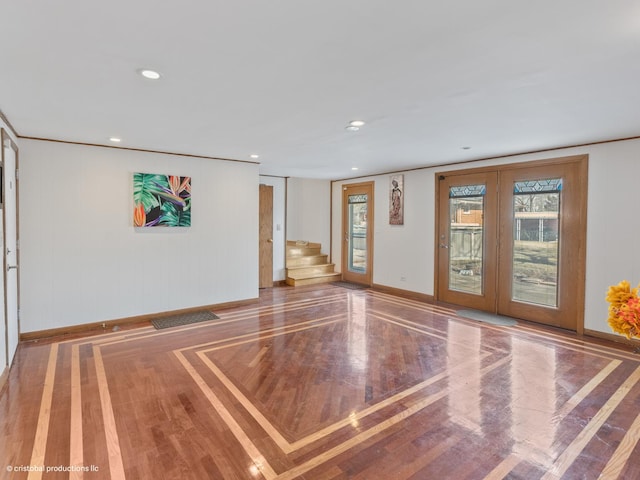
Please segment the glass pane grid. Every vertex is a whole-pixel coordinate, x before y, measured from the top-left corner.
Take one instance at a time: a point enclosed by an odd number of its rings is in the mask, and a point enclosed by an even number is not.
[[[514,183],[514,194],[531,193],[558,192],[562,190],[562,178],[557,178],[555,179],[535,180],[519,181]]]
[[[474,185],[451,186],[449,190],[449,197],[452,198],[479,196],[485,195],[486,191],[486,185],[482,184],[478,184]]]
[[[367,195],[365,194],[361,194],[357,195],[349,195],[348,198],[348,202],[349,204],[353,204],[366,203],[367,201]]]

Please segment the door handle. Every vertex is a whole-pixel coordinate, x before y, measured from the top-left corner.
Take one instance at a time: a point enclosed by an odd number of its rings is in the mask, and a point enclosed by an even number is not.
[[[273,243],[273,239],[271,238],[267,240],[267,242],[272,243]]]
[[[441,234],[440,237],[441,242],[439,245],[440,248],[448,249],[449,247],[448,245],[443,242],[446,240],[446,236],[445,234]]]
[[[7,271],[9,271],[13,269],[17,269],[18,267],[18,265],[7,265]]]

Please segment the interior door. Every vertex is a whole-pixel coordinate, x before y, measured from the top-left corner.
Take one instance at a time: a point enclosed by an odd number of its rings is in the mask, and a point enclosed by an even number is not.
[[[500,290],[498,298],[498,312],[504,315],[530,320],[572,330],[583,330],[583,321],[585,270],[587,165],[585,157],[585,162],[577,161],[505,170],[500,173],[499,248],[499,261],[498,271]]]
[[[508,165],[475,171],[451,172],[438,175],[437,295],[439,300],[454,304],[578,331],[583,330],[586,228],[587,156],[579,156],[547,161]]]
[[[7,357],[7,364],[10,366],[18,346],[20,329],[19,324],[19,293],[18,284],[19,277],[18,264],[19,260],[18,251],[17,193],[18,189],[16,174],[18,164],[17,153],[17,147],[3,129],[2,133],[3,153],[3,182],[2,186],[3,208],[4,258],[4,296],[6,331]]]
[[[268,288],[273,286],[273,186],[261,184],[259,187],[259,266],[259,288]]]
[[[471,174],[439,175],[439,201],[440,209],[437,245],[438,251],[438,298],[442,301],[487,311],[494,311],[496,307],[496,270],[497,256],[496,219],[495,212],[497,208],[497,172],[484,172]]]
[[[373,259],[372,250],[373,240],[374,202],[373,194],[374,188],[374,182],[343,185],[343,237],[344,241],[342,251],[342,277],[344,281],[352,282],[372,286]]]
[[[2,308],[0,308],[0,379],[8,364],[8,341],[6,315],[5,275],[3,273],[0,277],[0,292],[2,292]],[[2,221],[0,221],[0,251],[4,252],[4,200],[0,194],[0,209],[2,216]],[[4,146],[0,158],[0,187],[4,185],[4,166],[3,162],[4,158]],[[1,265],[4,269],[4,260]]]

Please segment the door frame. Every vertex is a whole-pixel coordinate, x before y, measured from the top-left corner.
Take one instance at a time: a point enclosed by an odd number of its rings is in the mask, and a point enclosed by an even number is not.
[[[575,322],[572,326],[553,324],[552,325],[573,329],[579,334],[584,333],[584,313],[586,269],[587,190],[588,182],[588,154],[539,160],[442,172],[435,172],[435,200],[434,263],[434,296],[436,301],[440,300],[439,295],[442,279],[439,270],[441,255],[439,244],[439,235],[441,219],[441,207],[440,203],[441,193],[438,179],[442,176],[466,175],[494,171],[498,171],[498,190],[500,190],[500,172],[510,172],[533,168],[539,168],[547,166],[553,169],[571,164],[575,166],[577,184],[572,188],[577,206],[575,210],[562,212],[562,216],[571,224],[569,233],[575,249],[575,255],[570,265],[564,271],[559,265],[559,275],[571,275],[572,283],[578,286],[569,300],[565,292],[559,291],[558,303],[570,301],[576,306],[572,313],[575,317]],[[538,317],[533,311],[525,305],[519,312],[519,318],[542,323],[547,323],[549,319]],[[500,235],[504,235],[504,212],[511,209],[500,204],[505,200],[498,198],[498,212],[503,212],[502,217],[498,219],[499,239]],[[504,303],[500,296],[498,275],[495,275],[497,299],[493,313],[499,312]],[[502,272],[499,259],[495,267],[497,272]]]
[[[369,286],[373,286],[373,244],[374,222],[375,213],[374,204],[375,183],[374,181],[349,184],[344,184],[341,186],[342,190],[342,232],[341,239],[342,245],[341,266],[342,280]],[[347,244],[348,238],[348,230],[349,216],[347,211],[348,205],[348,196],[354,194],[363,193],[367,192],[367,218],[366,249],[367,247],[366,262],[367,267],[365,274],[359,274],[349,271],[348,266],[348,261],[349,249]]]
[[[545,176],[563,178],[558,230],[561,234],[558,253],[558,273],[557,308],[539,308],[533,304],[515,301],[504,295],[498,300],[498,311],[510,316],[539,322],[558,327],[577,331],[581,334],[584,327],[584,312],[586,257],[587,157],[545,165]],[[539,175],[525,167],[518,169],[506,169],[504,173],[505,180],[500,187],[504,197],[508,191],[512,194],[514,182],[539,178]],[[512,202],[500,209],[500,237],[508,235],[512,238],[513,233],[503,231],[510,226],[514,216]],[[512,263],[502,262],[498,267],[499,275],[503,278],[513,278]],[[501,245],[501,258],[512,258],[513,242],[508,242]]]
[[[17,145],[5,129],[3,127],[0,131],[0,138],[2,146],[1,158],[0,162],[3,170],[1,177],[2,185],[2,189],[0,201],[2,202],[2,218],[3,232],[2,247],[4,251],[2,253],[3,281],[3,304],[5,328],[5,336],[4,340],[6,348],[6,366],[10,367],[16,351],[10,352],[9,345],[9,320],[7,300],[8,295],[7,286],[8,284],[6,246],[6,209],[7,205],[6,198],[7,193],[4,184],[6,173],[5,148],[13,149],[15,161],[15,211],[16,253],[16,263],[17,267],[16,272],[16,323],[18,342],[21,334],[20,315],[20,254],[19,241],[20,237],[19,228],[19,151]]]

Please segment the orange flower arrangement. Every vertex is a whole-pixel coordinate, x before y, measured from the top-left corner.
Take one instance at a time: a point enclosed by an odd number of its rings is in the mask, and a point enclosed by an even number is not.
[[[624,280],[616,286],[610,286],[606,298],[609,303],[609,315],[608,322],[613,331],[624,335],[628,338],[636,337],[640,337],[640,297],[638,297],[638,292],[640,285],[632,290],[628,281]]]

